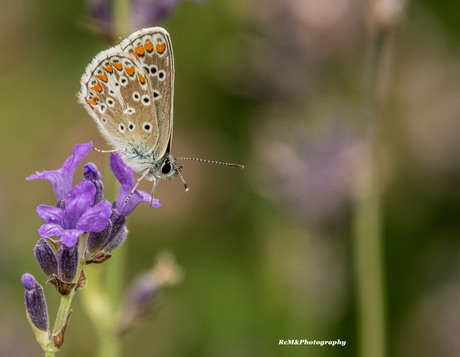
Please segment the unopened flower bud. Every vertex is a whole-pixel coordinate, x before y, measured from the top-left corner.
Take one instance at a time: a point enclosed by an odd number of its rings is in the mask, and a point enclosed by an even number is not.
[[[49,277],[53,275],[58,273],[57,265],[57,259],[56,255],[54,251],[48,242],[42,237],[37,243],[34,249],[34,253],[35,257],[44,273]]]
[[[72,282],[75,277],[77,271],[79,255],[78,257],[78,242],[71,247],[68,247],[64,244],[61,245],[58,251],[58,274],[59,278],[66,282]]]
[[[94,204],[98,203],[102,200],[103,196],[103,191],[104,187],[102,182],[101,179],[101,175],[97,168],[95,164],[91,163],[87,163],[84,167],[84,179],[91,182],[95,185],[96,189]]]
[[[30,273],[26,273],[22,275],[21,281],[25,289],[24,297],[26,306],[27,314],[32,325],[37,329],[44,331],[48,331],[49,326],[49,322],[46,302],[43,291],[41,285],[37,283],[34,277]]]
[[[110,240],[107,244],[105,248],[105,251],[110,252],[121,245],[124,241],[126,238],[128,231],[128,229],[123,225],[116,235],[112,234],[110,238]]]
[[[93,232],[89,233],[88,238],[87,245],[87,249],[90,254],[96,253],[101,250],[102,250],[111,234],[112,230],[112,222],[113,221],[109,220],[106,227],[100,232]]]
[[[121,245],[125,239],[127,235],[128,231],[125,225],[126,217],[115,209],[112,210],[112,215],[110,219],[112,223],[112,230],[110,235],[104,245],[104,250],[109,252]]]

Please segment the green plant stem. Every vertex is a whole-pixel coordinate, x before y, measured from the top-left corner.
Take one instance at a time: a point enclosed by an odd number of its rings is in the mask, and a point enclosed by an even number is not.
[[[101,265],[95,264],[88,265],[86,269],[86,275],[88,282],[88,286],[82,294],[82,298],[83,305],[97,333],[98,338],[97,357],[117,357],[121,355],[121,351],[117,333],[118,323],[117,325],[118,317],[116,310],[117,305],[114,299],[115,297],[111,295],[113,291],[116,295],[120,294],[119,289],[117,293],[113,288],[109,289],[107,286],[107,280],[117,279],[113,272],[112,264],[118,261],[118,254],[116,259],[112,258]]]
[[[120,350],[120,346],[118,342],[117,335],[116,331],[114,331],[114,326],[112,323],[112,327],[110,330],[106,330],[102,333],[99,334],[99,341],[97,357],[118,357],[121,355]]]
[[[124,249],[116,249],[116,255],[102,264],[90,264],[85,269],[88,285],[82,294],[82,299],[83,305],[97,333],[97,357],[117,357],[121,355],[121,348],[118,333],[118,308],[121,297],[123,274],[125,263],[125,254]],[[113,178],[108,183],[105,190],[109,197],[116,197],[116,181],[108,170],[105,176]]]
[[[48,351],[45,351],[45,357],[51,357],[55,356],[55,352],[57,351],[46,350]]]
[[[386,282],[384,256],[384,239],[382,229],[382,203],[380,181],[381,174],[379,165],[382,161],[379,154],[381,137],[380,131],[382,116],[382,105],[384,98],[393,38],[391,31],[383,31],[372,35],[369,44],[366,100],[368,117],[366,141],[364,145],[363,157],[357,172],[357,177],[355,191],[355,204],[353,228],[355,265],[357,277],[357,292],[359,323],[358,322],[360,356],[384,357],[387,353],[386,341],[387,337],[386,298]]]
[[[378,180],[378,172],[375,162],[372,148],[368,147],[369,151],[361,166],[357,185],[354,228],[354,245],[357,275],[357,287],[359,322],[359,333],[361,350],[360,356],[384,357],[386,353],[386,317],[385,284],[384,273],[382,224],[381,219],[381,201]]]
[[[54,344],[54,337],[62,328],[66,322],[68,314],[69,314],[72,300],[75,293],[75,289],[67,295],[62,295],[61,298],[59,307],[56,319],[50,340],[47,347],[45,357],[54,356],[58,350]]]
[[[129,0],[114,0],[114,9],[115,27],[116,37],[124,37],[127,35],[129,28]]]

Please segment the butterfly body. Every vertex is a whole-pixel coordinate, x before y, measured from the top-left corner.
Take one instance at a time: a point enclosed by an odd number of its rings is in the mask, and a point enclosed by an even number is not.
[[[136,171],[142,173],[142,177],[149,180],[174,178],[180,173],[171,154],[173,127],[174,69],[174,60],[170,36],[164,28],[152,27],[135,32],[116,46],[100,52],[87,67],[81,79],[81,88],[78,94],[79,100],[95,121],[101,133],[105,138],[122,157],[126,164]]]

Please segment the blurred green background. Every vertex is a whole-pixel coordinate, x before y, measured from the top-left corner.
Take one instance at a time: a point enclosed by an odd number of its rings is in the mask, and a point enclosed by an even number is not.
[[[352,248],[353,170],[359,160],[368,29],[370,2],[355,0],[212,0],[199,3],[188,1],[178,3],[169,16],[154,24],[165,27],[171,34],[176,59],[174,155],[244,163],[245,171],[185,161],[183,174],[191,189],[186,194],[179,180],[160,183],[156,194],[163,206],[157,210],[141,204],[128,219],[129,238],[121,248],[128,264],[121,283],[126,286],[141,272],[151,268],[158,251],[171,250],[186,273],[182,284],[162,291],[148,320],[123,336],[123,356],[357,356],[359,349],[354,252]],[[460,352],[460,154],[460,2],[425,0],[408,4],[396,29],[380,129],[383,159],[379,162],[383,200],[383,222],[386,314],[388,321],[388,354],[392,356],[458,356]],[[48,182],[24,180],[36,170],[59,168],[76,143],[92,140],[97,147],[107,147],[86,111],[76,101],[80,76],[93,56],[110,45],[88,29],[87,3],[80,1],[42,1],[18,0],[1,2],[0,25],[0,121],[1,170],[0,175],[0,356],[36,356],[43,355],[26,320],[20,276],[30,271],[44,287],[53,322],[58,302],[57,292],[46,280],[32,254],[41,221],[34,210],[38,204],[54,204],[54,196]],[[77,293],[64,345],[58,356],[93,356],[96,337]],[[278,346],[279,339],[346,340],[346,347]],[[96,163],[109,182],[108,155],[92,152],[87,159]],[[143,183],[141,188],[150,191],[150,184]]]

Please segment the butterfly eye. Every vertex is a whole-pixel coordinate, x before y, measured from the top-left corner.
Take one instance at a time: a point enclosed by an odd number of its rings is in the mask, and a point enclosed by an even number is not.
[[[171,170],[172,169],[171,164],[169,160],[166,160],[162,167],[162,169],[161,169],[163,174],[168,174]]]

